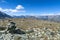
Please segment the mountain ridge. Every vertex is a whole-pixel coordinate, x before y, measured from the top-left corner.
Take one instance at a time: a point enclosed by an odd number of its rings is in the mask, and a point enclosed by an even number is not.
[[[28,16],[30,15],[23,16],[25,15],[17,16],[11,16],[5,13],[0,11],[0,19],[9,18],[28,18],[40,20],[44,20],[51,21],[60,22],[60,15],[46,15],[44,16],[45,15],[41,16],[30,16],[32,15]]]
[[[13,16],[13,18],[28,18],[41,20],[53,21],[60,22],[60,15],[52,15],[40,16],[35,17],[37,16],[26,16],[20,15],[22,16]]]
[[[11,16],[5,13],[0,11],[0,19],[7,18],[13,18]]]

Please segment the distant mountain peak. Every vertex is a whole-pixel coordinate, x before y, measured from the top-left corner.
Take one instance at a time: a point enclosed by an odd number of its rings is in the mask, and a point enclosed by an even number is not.
[[[1,19],[6,18],[13,18],[11,16],[1,11],[0,12],[0,18],[3,18]]]

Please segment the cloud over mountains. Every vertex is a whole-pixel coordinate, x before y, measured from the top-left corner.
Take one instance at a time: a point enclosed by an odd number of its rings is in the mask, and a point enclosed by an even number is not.
[[[4,9],[1,7],[0,6],[0,11],[4,12],[8,12],[12,13],[17,12],[25,12],[24,7],[22,5],[18,5],[14,8],[16,9]]]

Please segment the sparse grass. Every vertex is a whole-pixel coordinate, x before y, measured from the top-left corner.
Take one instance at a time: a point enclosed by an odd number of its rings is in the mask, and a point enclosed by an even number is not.
[[[29,28],[34,28],[35,27],[39,28],[48,27],[54,29],[54,30],[58,28],[59,26],[60,28],[60,23],[54,22],[50,22],[41,20],[31,19],[21,19],[15,18],[17,19],[10,19],[14,22],[15,22],[17,27],[20,28],[24,29],[25,30]],[[0,21],[0,25],[6,26],[8,24],[8,20],[7,20],[2,21],[4,22]]]

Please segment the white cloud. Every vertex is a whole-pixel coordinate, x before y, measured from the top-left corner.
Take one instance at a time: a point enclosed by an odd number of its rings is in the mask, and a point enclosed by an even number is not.
[[[2,9],[3,8],[0,8],[0,12]]]
[[[24,7],[21,5],[17,5],[15,9],[4,9],[0,7],[0,11],[5,12],[13,13],[16,12],[25,12]]]
[[[25,8],[21,5],[19,5],[15,8],[18,9],[23,9]]]
[[[49,15],[47,16],[52,15],[60,15],[60,13],[56,12],[58,13],[49,13],[45,14],[47,13],[43,14],[39,14],[42,16],[46,16]]]

